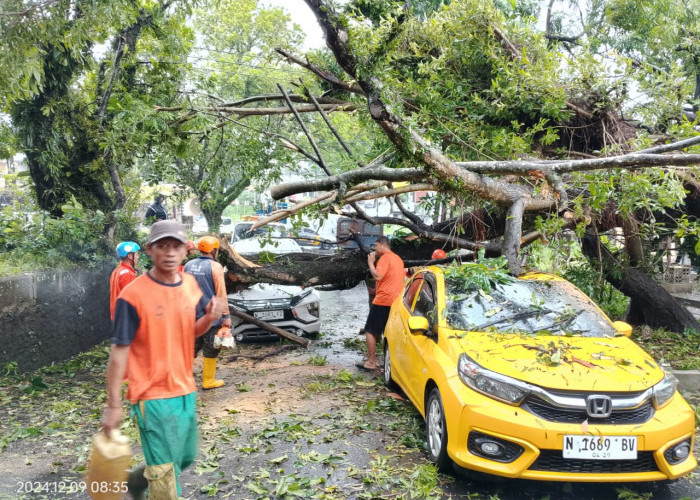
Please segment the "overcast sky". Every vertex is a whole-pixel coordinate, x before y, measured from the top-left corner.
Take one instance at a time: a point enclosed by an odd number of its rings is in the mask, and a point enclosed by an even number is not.
[[[261,0],[259,4],[283,8],[290,16],[293,22],[301,26],[306,35],[304,47],[305,50],[316,48],[324,47],[325,43],[322,30],[318,24],[315,17],[309,8],[303,0]]]

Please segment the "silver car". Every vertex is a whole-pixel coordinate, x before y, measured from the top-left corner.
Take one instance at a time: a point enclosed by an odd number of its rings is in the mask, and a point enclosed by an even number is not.
[[[233,308],[299,336],[315,336],[319,334],[321,325],[320,314],[320,297],[317,291],[312,288],[303,289],[298,286],[258,283],[240,292],[228,294],[228,307]],[[237,341],[278,337],[255,325],[246,322],[232,315],[232,333]]]

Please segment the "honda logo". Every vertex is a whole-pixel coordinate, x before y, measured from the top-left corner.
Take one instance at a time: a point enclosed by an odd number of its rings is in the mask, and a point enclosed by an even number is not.
[[[589,417],[598,418],[604,418],[609,417],[612,411],[612,400],[610,397],[603,395],[591,395],[586,398],[586,409]]]

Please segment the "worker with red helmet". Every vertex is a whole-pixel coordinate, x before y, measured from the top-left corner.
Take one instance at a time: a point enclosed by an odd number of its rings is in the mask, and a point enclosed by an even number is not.
[[[431,256],[431,260],[435,260],[442,259],[446,258],[447,256],[446,252],[442,249],[439,249],[439,248],[434,250]]]
[[[431,256],[431,260],[437,260],[446,258],[447,256],[446,252],[442,249],[435,249]],[[414,267],[404,268],[404,274],[406,278],[411,278],[418,268]]]
[[[214,341],[217,331],[223,326],[229,328],[231,327],[224,276],[224,270],[221,264],[216,260],[220,247],[219,239],[212,236],[204,236],[198,241],[197,246],[201,256],[186,263],[184,271],[194,277],[205,297],[204,304],[213,296],[217,297],[217,302],[222,304],[225,311],[222,316],[213,322],[209,330],[202,336],[195,339],[194,356],[202,349],[203,352],[202,389],[213,389],[224,385],[224,381],[215,379],[217,360],[220,349],[214,348]]]

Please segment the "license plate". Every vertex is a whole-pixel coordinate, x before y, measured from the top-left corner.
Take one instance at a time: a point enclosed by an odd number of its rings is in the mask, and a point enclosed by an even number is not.
[[[270,311],[260,311],[254,312],[254,317],[263,320],[272,320],[283,319],[284,315],[284,311],[280,310],[274,310]]]
[[[626,459],[637,459],[637,436],[595,436],[573,435],[565,435],[563,438],[563,458],[584,459],[601,459],[605,460]]]

